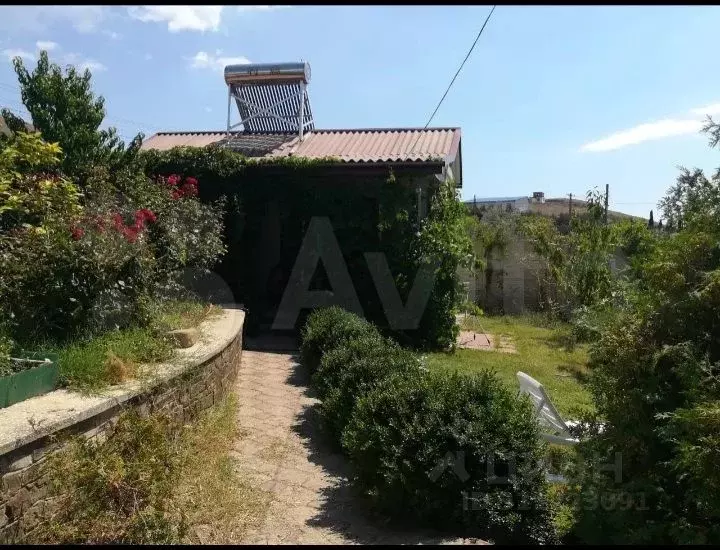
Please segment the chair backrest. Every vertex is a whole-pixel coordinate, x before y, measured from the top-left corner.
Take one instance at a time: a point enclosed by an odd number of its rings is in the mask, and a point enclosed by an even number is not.
[[[538,381],[526,374],[519,371],[517,375],[520,387],[520,392],[529,395],[535,406],[535,410],[536,416],[540,422],[555,431],[565,434],[569,434],[569,429],[565,422],[552,403],[543,386]]]

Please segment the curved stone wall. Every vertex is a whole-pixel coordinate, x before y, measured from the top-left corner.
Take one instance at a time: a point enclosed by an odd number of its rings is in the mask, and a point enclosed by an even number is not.
[[[48,496],[48,481],[42,474],[42,467],[47,454],[60,448],[68,436],[82,434],[90,438],[103,438],[122,412],[133,406],[143,414],[159,412],[169,415],[179,426],[195,419],[198,413],[210,407],[230,391],[240,365],[244,312],[239,309],[223,309],[219,315],[210,317],[200,325],[200,341],[190,348],[178,349],[171,364],[153,365],[151,373],[142,378],[112,388],[101,395],[87,396],[65,390],[59,390],[21,402],[0,410],[0,544],[19,542],[38,525],[41,520],[54,512],[58,503]]]

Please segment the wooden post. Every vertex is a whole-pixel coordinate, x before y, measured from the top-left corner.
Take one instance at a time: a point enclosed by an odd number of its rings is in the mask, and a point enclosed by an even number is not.
[[[604,215],[604,222],[607,226],[608,218],[608,206],[609,188],[609,184],[606,184],[605,202]]]

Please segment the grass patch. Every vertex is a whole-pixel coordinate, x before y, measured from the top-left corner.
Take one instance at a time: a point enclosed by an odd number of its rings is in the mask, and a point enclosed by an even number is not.
[[[495,371],[501,379],[517,389],[518,385],[516,373],[521,370],[541,382],[562,415],[568,419],[574,418],[582,411],[593,411],[594,407],[589,392],[582,386],[587,374],[587,346],[575,344],[568,325],[537,314],[520,316],[470,317],[463,323],[463,329],[489,333],[496,337],[505,336],[510,338],[516,346],[517,355],[499,352],[459,349],[454,353],[433,353],[428,355],[428,367],[451,370],[471,374],[485,368]]]
[[[248,529],[259,525],[263,518],[269,502],[269,494],[256,487],[239,473],[235,460],[230,454],[234,443],[241,435],[237,426],[237,397],[231,393],[225,400],[208,411],[195,426],[186,431],[183,438],[183,467],[174,492],[173,501],[177,507],[184,511],[189,528],[185,542],[196,544],[238,544]]]
[[[58,350],[61,384],[66,387],[86,393],[99,390],[111,384],[117,384],[135,376],[138,365],[144,363],[155,363],[167,360],[173,356],[173,348],[169,342],[155,335],[152,330],[136,328],[107,333],[90,341],[76,342]]]
[[[191,328],[199,324],[208,317],[219,313],[220,309],[215,306],[193,301],[170,301],[159,304],[149,327],[125,329],[109,332],[89,340],[79,340],[56,350],[58,354],[61,382],[64,387],[85,393],[98,391],[110,385],[119,384],[138,375],[138,365],[163,362],[172,358],[174,353],[173,344],[164,337],[165,333],[171,330]],[[51,350],[52,346],[41,346]]]

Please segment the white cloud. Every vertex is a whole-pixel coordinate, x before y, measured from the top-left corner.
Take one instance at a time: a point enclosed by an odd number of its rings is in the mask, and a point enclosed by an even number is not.
[[[96,72],[108,69],[103,64],[98,61],[89,58],[85,58],[77,53],[65,52],[66,53],[59,52],[57,56],[52,60],[63,66],[70,65],[74,65],[78,71],[83,72],[86,68]],[[37,50],[37,54],[20,49],[9,49],[3,50],[2,54],[10,60],[14,57],[18,56],[28,61],[37,61],[40,50],[60,50],[59,44],[48,41],[38,41],[36,44]]]
[[[62,25],[69,25],[80,33],[89,33],[98,31],[101,23],[107,18],[112,16],[112,8],[101,6],[65,6],[51,5],[49,6],[10,6],[2,8],[2,16],[0,20],[0,31],[19,34],[24,33],[42,33],[52,28]]]
[[[654,122],[642,124],[612,134],[602,139],[590,142],[582,146],[580,150],[584,152],[601,152],[615,150],[629,145],[676,136],[687,135],[697,133],[701,130],[704,124],[703,120],[705,116],[720,115],[720,103],[713,103],[702,107],[690,109],[689,113],[693,117],[679,118],[667,118]]]
[[[37,41],[36,46],[38,50],[43,50],[50,51],[55,49],[59,46],[56,42],[50,41]]]
[[[145,22],[167,22],[169,32],[178,32],[183,30],[204,32],[208,30],[215,31],[219,28],[223,6],[136,6],[128,8],[128,14],[133,18]]]
[[[78,54],[74,53],[67,53],[61,56],[60,61],[60,65],[73,65],[78,71],[83,72],[87,69],[93,72],[98,72],[108,70],[101,62],[88,58],[84,58]]]
[[[20,57],[26,60],[30,61],[34,61],[37,59],[35,54],[25,51],[21,49],[5,49],[2,53],[7,59],[11,61],[15,57]]]
[[[656,122],[641,124],[626,130],[616,132],[605,138],[585,144],[580,149],[584,152],[601,152],[615,150],[630,145],[638,144],[647,141],[660,139],[668,137],[691,134],[699,132],[703,125],[702,121],[690,119],[664,119]]]
[[[153,58],[152,54],[148,53],[147,52],[144,56],[144,59],[149,61],[150,60]]]
[[[221,56],[223,50],[216,50],[216,55],[210,54],[203,51],[198,52],[191,58],[189,58],[191,68],[204,69],[223,70],[225,66],[235,64],[247,64],[251,62],[245,56]]]
[[[114,40],[119,40],[122,36],[122,35],[114,31],[108,30],[103,30],[102,33],[110,38]]]
[[[205,111],[209,113],[212,112],[212,108],[207,106],[203,109],[205,109]]]

